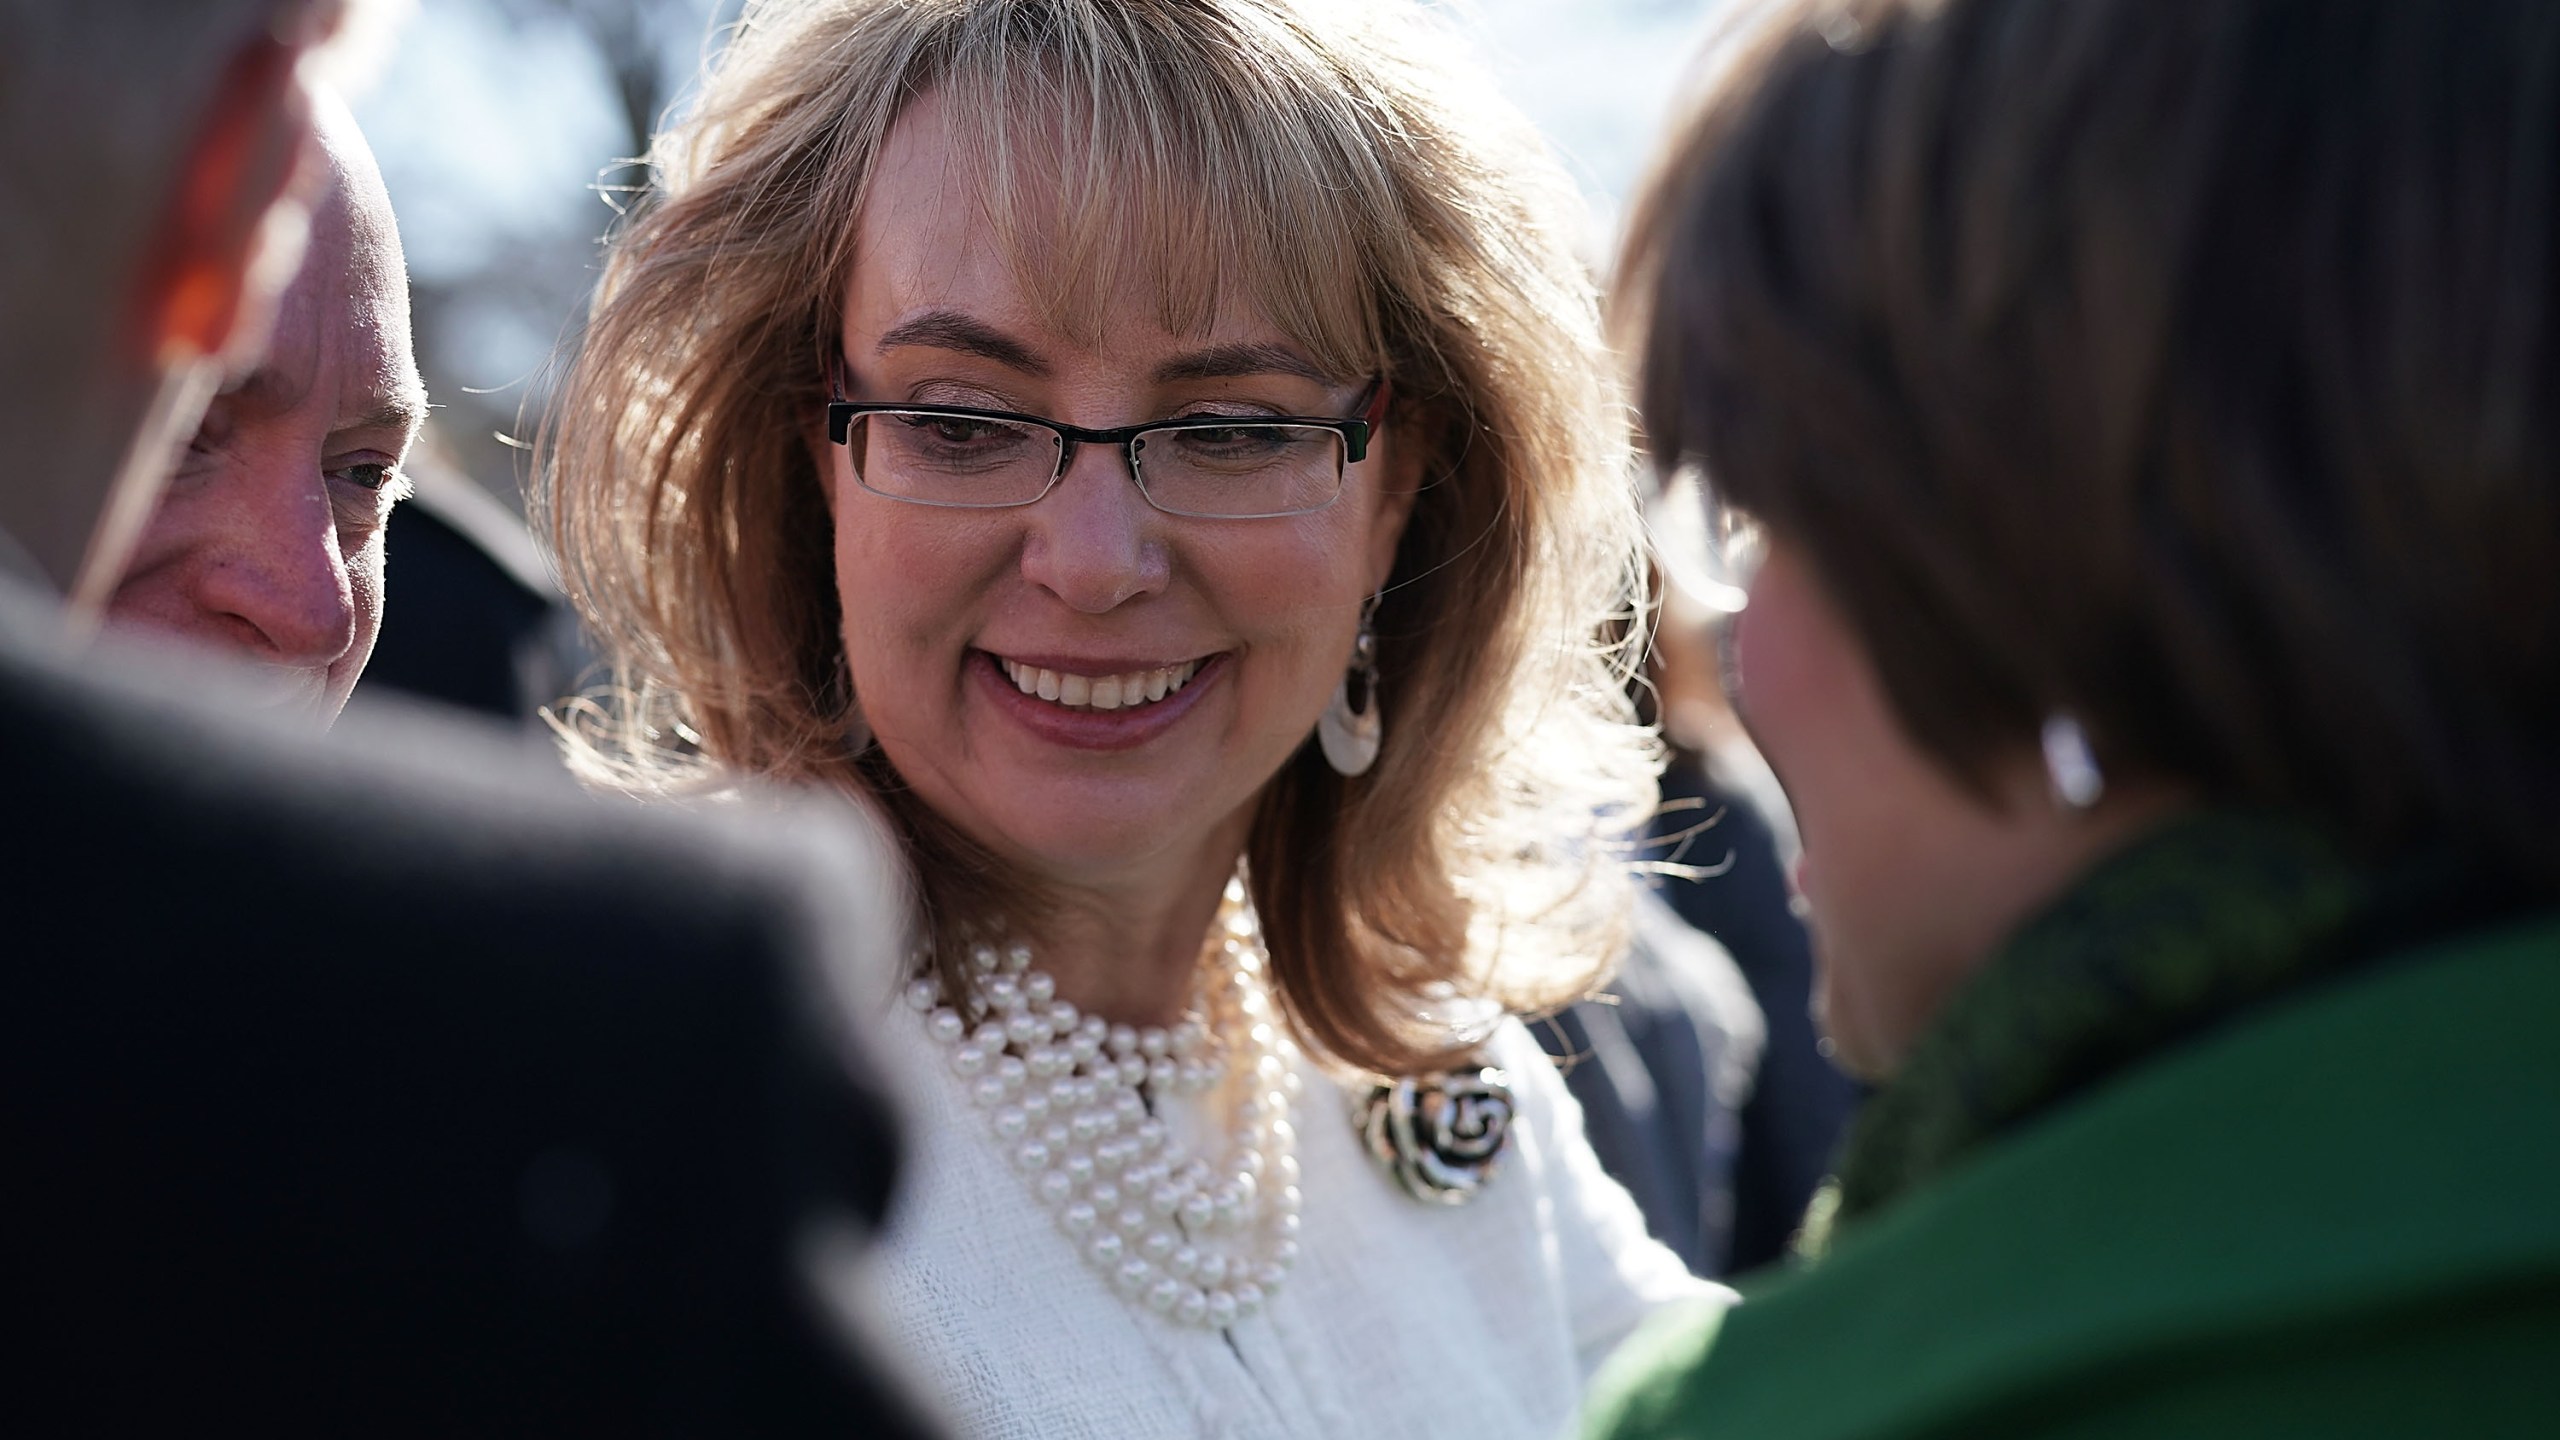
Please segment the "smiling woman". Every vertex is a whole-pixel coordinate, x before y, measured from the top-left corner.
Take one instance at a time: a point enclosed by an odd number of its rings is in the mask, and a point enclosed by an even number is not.
[[[1628,897],[1614,833],[1648,808],[1651,754],[1622,697],[1640,534],[1587,278],[1570,251],[1571,187],[1426,19],[1407,7],[1254,0],[1002,0],[917,4],[795,0],[752,6],[691,119],[656,143],[656,189],[621,236],[549,441],[549,518],[571,589],[619,658],[625,699],[579,733],[575,758],[607,782],[655,793],[746,775],[824,783],[877,803],[904,834],[924,914],[912,1007],[882,1042],[913,1060],[923,1153],[888,1279],[905,1329],[977,1431],[1053,1435],[1552,1432],[1597,1357],[1653,1304],[1693,1289],[1593,1162],[1567,1098],[1510,1013],[1574,997],[1604,968]],[[1353,1097],[1392,1077],[1398,1123],[1353,1129]],[[1410,1383],[1430,1373],[1484,1376],[1452,1389]]]

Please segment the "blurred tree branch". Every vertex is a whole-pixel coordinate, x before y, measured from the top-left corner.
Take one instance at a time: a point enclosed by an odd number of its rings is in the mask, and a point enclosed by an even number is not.
[[[704,30],[706,6],[702,0],[494,0],[498,11],[518,24],[547,22],[564,25],[583,36],[598,58],[618,104],[630,144],[617,159],[643,155],[658,120],[681,80],[674,73],[677,54],[690,55]]]
[[[554,345],[554,360],[573,352],[600,264],[596,241],[603,226],[583,224],[548,233],[507,238],[473,273],[415,286],[413,296],[423,363],[440,403],[439,427],[453,455],[493,494],[520,509],[527,457],[519,442],[530,440],[550,397],[552,369],[491,352],[492,318],[508,333]],[[592,54],[622,131],[611,153],[594,156],[594,184],[609,187],[643,178],[621,173],[626,163],[643,156],[664,112],[693,79],[712,20],[733,18],[739,0],[479,0],[512,31],[566,36]],[[562,84],[586,85],[584,77],[564,77]]]

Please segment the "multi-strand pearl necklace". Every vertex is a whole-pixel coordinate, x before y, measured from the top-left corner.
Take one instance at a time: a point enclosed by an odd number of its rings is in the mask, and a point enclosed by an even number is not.
[[[1011,1160],[1091,1266],[1123,1297],[1182,1324],[1220,1328],[1259,1310],[1297,1260],[1301,1200],[1291,1104],[1302,1083],[1290,1062],[1294,1049],[1271,999],[1265,950],[1242,886],[1232,880],[1206,946],[1191,1013],[1171,1028],[1113,1025],[1057,998],[1053,978],[1033,968],[1028,947],[979,944],[970,953],[976,992],[969,1016],[945,1003],[938,983],[919,979],[906,992]],[[1225,1153],[1213,1160],[1189,1153],[1150,1110],[1149,1093],[1160,1096],[1221,1094],[1229,1099]]]

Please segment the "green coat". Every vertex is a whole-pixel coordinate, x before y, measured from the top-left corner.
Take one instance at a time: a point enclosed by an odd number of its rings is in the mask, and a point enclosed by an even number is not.
[[[1601,1376],[1586,1434],[1616,1440],[1881,1440],[1885,1437],[2560,1437],[2560,919],[2549,918],[2376,965],[2149,1062],[1997,1143],[1842,1236],[1820,1264],[1764,1284],[1735,1311],[1676,1316],[1640,1334]]]

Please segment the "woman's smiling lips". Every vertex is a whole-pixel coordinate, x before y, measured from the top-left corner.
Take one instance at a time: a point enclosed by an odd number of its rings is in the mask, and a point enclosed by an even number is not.
[[[1098,674],[1086,674],[1071,668],[1064,671],[998,656],[999,663],[1020,691],[1071,709],[1086,708],[1104,711],[1150,704],[1184,688],[1199,668],[1198,660]]]
[[[1071,748],[1104,751],[1132,749],[1155,739],[1189,712],[1225,671],[1225,652],[1176,662],[1068,658],[1053,656],[1013,657],[972,650],[971,668],[997,708],[1040,739]]]

